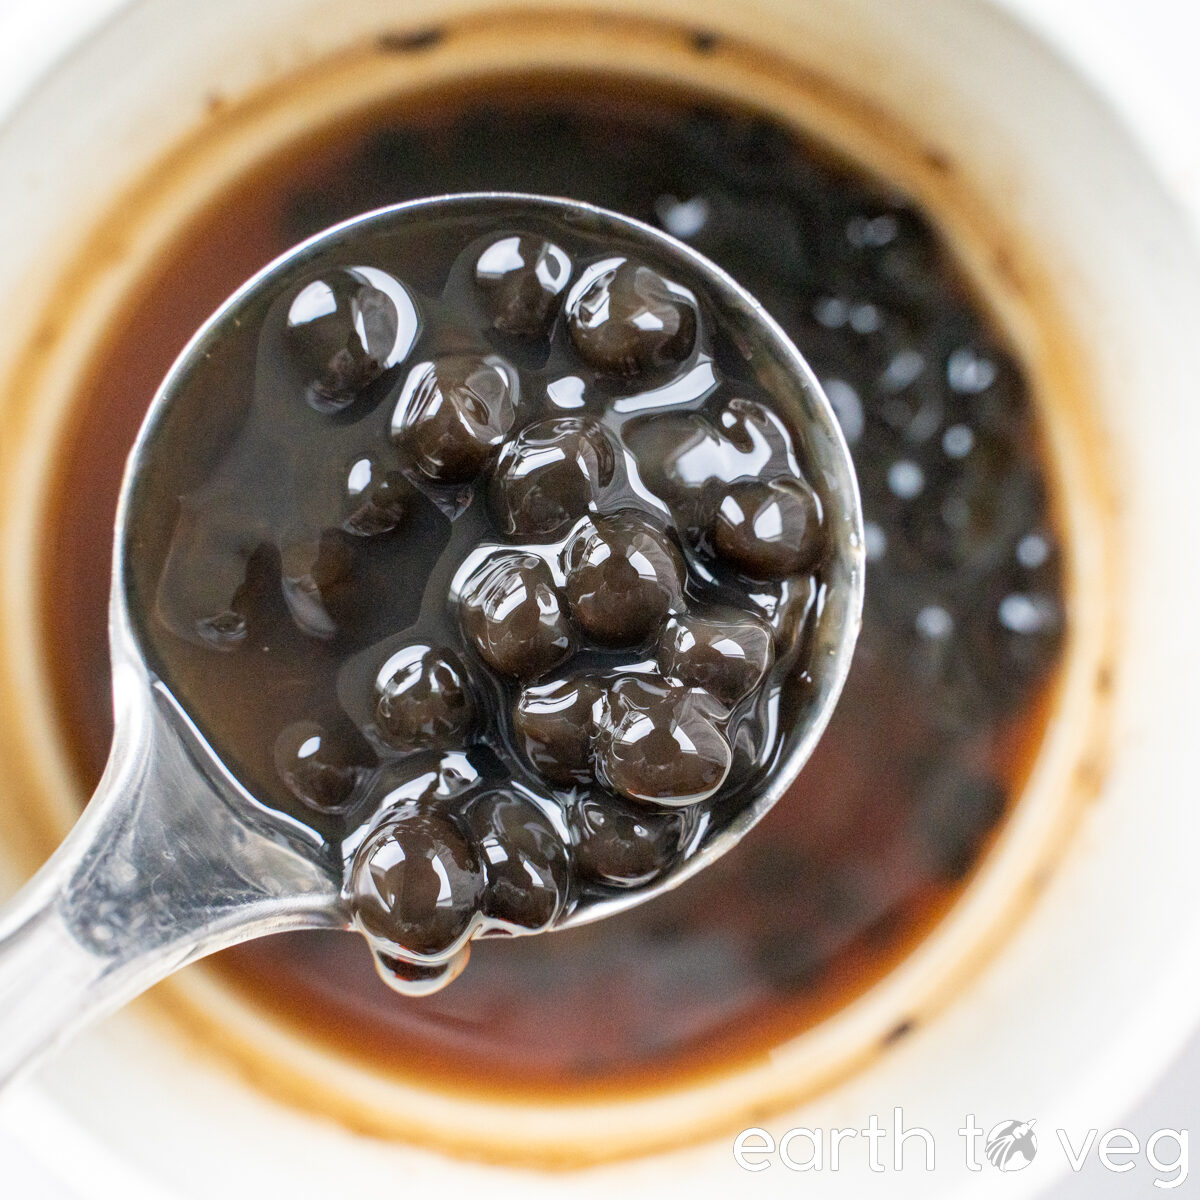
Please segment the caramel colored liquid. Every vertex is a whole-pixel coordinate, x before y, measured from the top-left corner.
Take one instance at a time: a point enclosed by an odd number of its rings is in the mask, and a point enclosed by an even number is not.
[[[737,850],[681,888],[626,915],[565,934],[478,945],[464,978],[435,997],[405,1002],[381,985],[358,938],[332,934],[291,935],[249,945],[221,956],[218,969],[282,1021],[387,1069],[457,1088],[542,1093],[650,1086],[755,1056],[842,1005],[876,981],[953,902],[1025,778],[1059,657],[1064,622],[1056,538],[1028,383],[963,283],[937,233],[911,205],[759,116],[716,109],[700,98],[605,79],[493,81],[486,89],[409,98],[313,135],[232,186],[165,253],[97,356],[62,447],[43,577],[62,725],[71,732],[81,788],[98,778],[111,736],[105,618],[111,529],[123,459],[159,380],[194,329],[245,278],[300,238],[349,215],[393,201],[451,191],[512,190],[574,196],[665,225],[725,267],[766,304],[811,361],[841,416],[862,482],[870,555],[867,613],[854,670],[831,729],[792,791]]]

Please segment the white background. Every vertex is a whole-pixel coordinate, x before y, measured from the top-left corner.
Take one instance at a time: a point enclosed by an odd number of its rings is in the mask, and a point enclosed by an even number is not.
[[[1085,74],[1104,78],[1109,91],[1119,96],[1127,121],[1136,127],[1177,187],[1189,195],[1200,216],[1200,0],[1005,0],[1009,6],[1054,36]],[[1083,1171],[1055,1186],[1044,1200],[1114,1200],[1140,1196],[1200,1196],[1200,1040],[1197,1036],[1147,1098],[1131,1096],[1125,1125],[1142,1139],[1159,1128],[1190,1128],[1196,1146],[1191,1178],[1183,1187],[1167,1192],[1153,1187],[1154,1173],[1143,1164],[1126,1176],[1109,1173],[1091,1155]],[[120,0],[0,0],[0,112],[51,62],[57,49],[104,17]],[[0,1105],[0,1200],[111,1200],[72,1192],[58,1181],[54,1165],[56,1146],[38,1144],[35,1121],[17,1092]],[[754,1195],[750,1178],[743,1192]],[[802,1180],[797,1179],[797,1195],[803,1194]],[[1041,1135],[1053,1141],[1051,1129]]]

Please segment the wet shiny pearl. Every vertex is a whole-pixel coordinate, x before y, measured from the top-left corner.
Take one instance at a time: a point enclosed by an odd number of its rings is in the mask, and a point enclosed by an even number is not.
[[[414,366],[405,382],[392,419],[392,436],[398,448],[426,477],[447,484],[466,483],[477,476],[495,448],[502,442],[514,423],[518,391],[516,371],[497,356],[452,355]]]
[[[363,537],[377,536],[391,531],[401,524],[408,512],[413,500],[413,488],[398,469],[386,467],[374,456],[365,456],[356,460],[348,469],[345,487],[345,517],[341,527],[348,532]]]
[[[459,746],[465,739],[475,716],[475,705],[468,685],[465,668],[454,651],[417,644],[403,648],[389,658],[377,676],[376,725],[381,736],[393,748],[405,751]]]
[[[348,801],[359,778],[360,770],[345,744],[329,734],[318,722],[301,720],[285,728],[276,739],[273,756],[277,773],[291,794],[307,806],[319,811],[336,810]]]
[[[631,675],[617,681],[609,690],[606,720],[601,723],[597,739],[597,777],[613,790],[631,800],[654,805],[683,806],[698,803],[712,796],[727,778],[732,760],[731,748],[717,723],[721,712],[711,696],[697,689],[689,689],[650,677]]]
[[[515,235],[495,241],[480,255],[475,268],[476,283],[485,297],[492,316],[493,326],[500,331],[522,337],[540,337],[546,335],[558,309],[571,273],[571,262],[566,252],[552,242],[531,235]]]
[[[342,408],[407,353],[415,334],[416,313],[401,283],[374,269],[350,268],[331,271],[301,288],[291,302],[285,325],[291,350],[300,361],[309,379],[308,398],[317,408],[331,410]]]
[[[652,811],[640,805],[633,806],[617,797],[595,795],[582,798],[571,813],[575,868],[584,878],[615,887],[630,888],[644,885],[665,874],[679,857],[687,827],[684,815],[678,811]]]
[[[564,552],[565,589],[570,609],[579,626],[594,640],[604,646],[639,646],[654,638],[667,615],[680,600],[685,570],[682,556],[667,534],[635,512],[625,510],[608,517],[598,517],[576,535]]]
[[[571,339],[582,358],[597,370],[625,377],[677,368],[688,358],[695,344],[698,320],[695,297],[688,290],[669,281],[646,265],[627,258],[610,258],[587,269],[568,297],[567,318]]]
[[[444,816],[407,809],[387,819],[367,837],[354,856],[348,883],[356,922],[370,936],[408,954],[427,957],[444,955],[466,934],[482,899],[486,879],[477,853],[457,825]]]
[[[472,803],[466,822],[484,866],[487,881],[482,908],[487,917],[530,931],[546,928],[557,916],[569,892],[570,866],[566,845],[552,823],[532,801],[513,791],[503,789],[486,793]]]
[[[586,417],[560,417],[537,422],[523,429],[500,453],[489,490],[489,502],[501,530],[508,535],[530,540],[546,540],[562,534],[596,502],[603,490],[613,482],[617,457],[611,439],[599,423]]]
[[[330,531],[317,538],[296,542],[284,547],[280,556],[281,581],[284,600],[295,624],[305,633],[323,640],[331,638],[337,631],[337,626],[328,609],[329,600],[337,593],[347,587],[355,558],[345,539]]]
[[[544,561],[533,554],[498,554],[485,561],[468,580],[459,606],[463,630],[486,662],[502,674],[525,680],[537,679],[564,661],[575,650],[576,636],[563,607],[551,573]]]
[[[727,707],[732,707],[762,684],[774,661],[773,631],[766,621],[750,612],[729,608],[722,608],[702,613],[693,612],[672,617],[664,627],[657,646],[660,671],[690,687],[702,688]]]
[[[755,579],[782,580],[801,572],[811,565],[819,554],[821,543],[821,505],[814,492],[801,481],[784,477],[772,480],[746,480],[733,484],[720,501],[712,528],[712,544],[719,557],[745,575]]]
[[[513,724],[517,744],[533,767],[552,783],[567,786],[588,781],[592,777],[591,748],[596,729],[596,717],[602,689],[596,681],[587,676],[576,676],[523,689],[514,707]]]

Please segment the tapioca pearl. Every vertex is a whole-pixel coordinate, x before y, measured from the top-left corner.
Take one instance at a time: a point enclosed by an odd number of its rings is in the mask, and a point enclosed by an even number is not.
[[[370,833],[354,855],[347,883],[355,923],[375,941],[416,957],[436,957],[447,953],[465,936],[481,906],[486,879],[478,854],[460,827],[445,815],[408,811],[385,819]]]
[[[1015,592],[1004,595],[997,608],[997,619],[1002,627],[1012,633],[1029,635],[1044,633],[1057,628],[1060,616],[1058,607],[1049,597]]]
[[[912,500],[921,494],[925,486],[925,473],[919,464],[909,459],[895,461],[888,469],[887,479],[889,490],[900,500]]]
[[[421,997],[435,993],[454,981],[469,962],[470,942],[448,960],[429,964],[418,963],[388,954],[377,948],[373,951],[377,973],[386,985],[402,995],[410,997]]]
[[[534,554],[499,553],[484,561],[466,583],[460,603],[460,618],[464,632],[489,666],[507,676],[529,681],[541,677],[567,659],[576,649],[576,635],[561,600],[548,564]]]
[[[823,540],[821,504],[814,491],[803,481],[782,477],[770,480],[746,480],[733,484],[722,498],[712,524],[711,537],[713,547],[718,556],[740,572],[754,579],[781,580],[804,571],[819,555]]]
[[[519,391],[516,369],[497,356],[451,355],[415,365],[406,379],[391,422],[392,437],[400,451],[426,476],[441,483],[465,483],[475,478],[513,427]]]
[[[292,542],[283,547],[280,554],[282,592],[293,621],[303,632],[326,641],[337,633],[337,625],[329,610],[330,602],[349,584],[355,557],[345,539],[332,530],[320,535]]]
[[[995,383],[999,375],[999,368],[993,359],[968,346],[959,348],[951,352],[946,363],[946,379],[952,391],[965,395],[976,395],[985,391]]]
[[[861,249],[877,249],[890,244],[899,236],[899,223],[893,214],[885,213],[874,217],[858,215],[852,218],[846,223],[846,238],[854,247]]]
[[[747,590],[747,597],[769,625],[774,637],[776,657],[783,657],[797,646],[818,598],[820,583],[813,575],[799,575],[779,581],[754,584]]]
[[[592,794],[581,798],[570,813],[575,869],[583,879],[614,887],[631,888],[645,885],[666,874],[681,855],[687,826],[683,812],[669,810],[653,811],[641,805],[633,805],[615,795]]]
[[[944,641],[953,634],[955,622],[951,614],[944,606],[934,604],[925,606],[917,612],[914,624],[917,633],[922,637],[931,641]]]
[[[1016,547],[1016,557],[1021,566],[1034,571],[1048,562],[1053,552],[1051,541],[1045,535],[1038,533],[1030,533],[1021,538]]]
[[[477,712],[465,667],[450,648],[436,648],[422,644],[413,644],[400,649],[387,660],[377,675],[376,690],[375,724],[382,739],[393,748],[404,751],[448,748],[462,745],[469,733]]]
[[[767,406],[755,400],[743,397],[733,397],[718,414],[717,424],[721,434],[729,443],[722,470],[714,470],[711,477],[729,481],[744,476],[760,475],[771,466],[776,470],[795,469],[793,445],[791,435],[782,419]]]
[[[631,647],[647,644],[656,635],[667,615],[680,603],[686,570],[681,554],[667,533],[633,510],[622,510],[610,516],[596,518],[579,531],[564,551],[565,590],[570,610],[578,625],[594,640],[604,646]]]
[[[658,661],[661,672],[690,687],[702,688],[728,707],[732,707],[760,686],[774,662],[774,635],[768,623],[751,613],[731,608],[716,608],[702,612],[691,612],[670,618],[664,627],[658,643]]]
[[[865,422],[862,401],[856,389],[843,379],[831,378],[823,381],[823,388],[848,444],[854,446],[862,438]]]
[[[596,738],[596,777],[605,785],[631,801],[672,807],[696,804],[713,796],[727,779],[732,761],[731,746],[717,723],[725,710],[706,692],[647,676],[631,675],[617,680],[609,689],[605,713]]]
[[[273,761],[279,777],[292,795],[308,807],[318,811],[333,811],[343,806],[349,801],[362,774],[362,767],[345,741],[332,734],[318,722],[306,720],[291,724],[278,735],[273,748]]]
[[[961,423],[949,426],[943,433],[942,442],[943,451],[950,459],[964,459],[971,451],[975,443],[975,436],[970,426]]]
[[[487,881],[482,906],[485,916],[532,932],[548,927],[560,912],[568,896],[571,872],[567,846],[550,820],[531,800],[510,789],[490,791],[473,800],[465,821],[483,865]]]
[[[865,552],[868,563],[882,561],[887,551],[888,541],[887,533],[877,522],[869,521],[864,524]]]
[[[662,227],[673,236],[685,240],[694,238],[704,230],[712,214],[711,202],[704,195],[697,195],[683,201],[673,195],[663,194],[654,201],[654,212]]]
[[[578,675],[569,678],[527,687],[522,690],[513,709],[513,727],[518,746],[533,767],[550,782],[565,786],[588,782],[592,777],[592,748],[602,691],[600,685],[591,677]]]
[[[414,489],[400,470],[381,461],[381,456],[365,455],[354,460],[346,472],[343,529],[357,536],[366,537],[378,536],[392,531],[404,521],[414,500]]]
[[[346,406],[388,368],[403,360],[411,348],[419,325],[415,307],[402,283],[374,268],[337,268],[299,288],[291,302],[285,322],[291,351],[299,358],[309,379],[308,398],[318,408],[335,410]]]
[[[572,270],[570,258],[562,248],[542,238],[530,235],[514,235],[496,241],[483,251],[476,264],[475,275],[477,284],[487,300],[494,327],[503,332],[524,337],[540,337],[546,335],[559,307]]]
[[[221,491],[180,499],[179,513],[155,597],[154,618],[177,636],[213,650],[230,653],[246,645],[258,611],[249,586],[252,560],[271,539],[269,530],[255,522],[245,521],[240,507]]]
[[[866,335],[880,331],[883,324],[883,316],[880,310],[876,305],[869,303],[860,303],[851,307],[849,312],[848,323],[851,329],[857,334]]]
[[[911,348],[901,348],[888,361],[877,383],[877,388],[880,393],[887,395],[897,394],[912,386],[923,374],[927,365],[926,357],[920,352]]]
[[[527,540],[544,540],[565,532],[578,518],[586,514],[615,476],[617,453],[611,437],[599,423],[589,418],[572,416],[546,419],[526,427],[502,449],[494,470],[488,497],[499,528],[507,535]]]
[[[697,300],[689,290],[670,281],[646,265],[630,258],[609,258],[586,269],[567,299],[567,320],[572,342],[583,359],[598,371],[628,377],[678,368],[690,355],[696,340],[698,325]]]

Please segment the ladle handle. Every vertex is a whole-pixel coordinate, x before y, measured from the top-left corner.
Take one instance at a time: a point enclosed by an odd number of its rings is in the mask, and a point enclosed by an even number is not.
[[[112,1011],[189,961],[250,938],[291,929],[344,926],[336,872],[286,819],[255,808],[204,773],[194,734],[169,696],[154,688],[142,670],[116,671],[117,731],[109,764],[88,809],[57,852],[0,915],[0,1087],[84,1025]]]

